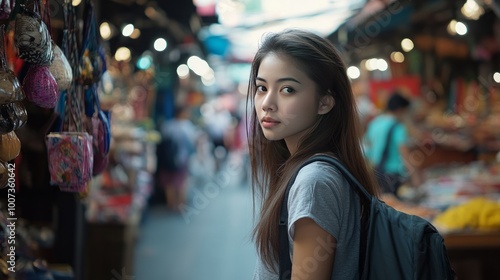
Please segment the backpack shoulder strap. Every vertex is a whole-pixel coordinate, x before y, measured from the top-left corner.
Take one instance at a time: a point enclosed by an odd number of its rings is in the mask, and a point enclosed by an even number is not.
[[[387,160],[389,151],[389,147],[392,140],[392,136],[395,129],[398,123],[398,121],[395,121],[390,127],[387,134],[386,138],[386,142],[382,153],[381,159],[377,165],[379,169],[385,171],[385,164]]]

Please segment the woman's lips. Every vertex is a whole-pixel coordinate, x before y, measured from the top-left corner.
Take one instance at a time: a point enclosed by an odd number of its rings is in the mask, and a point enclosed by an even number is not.
[[[274,119],[267,117],[266,117],[261,120],[262,127],[267,128],[271,128],[280,124],[280,122]]]

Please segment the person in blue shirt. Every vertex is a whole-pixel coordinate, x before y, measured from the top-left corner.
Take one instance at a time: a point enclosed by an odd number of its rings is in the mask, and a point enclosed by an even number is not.
[[[408,139],[408,132],[403,120],[407,114],[410,107],[410,100],[405,97],[399,92],[393,92],[389,98],[384,112],[373,119],[368,125],[364,140],[365,150],[365,155],[378,172],[379,184],[382,188],[382,192],[396,193],[399,186],[408,175],[404,158],[406,146]]]

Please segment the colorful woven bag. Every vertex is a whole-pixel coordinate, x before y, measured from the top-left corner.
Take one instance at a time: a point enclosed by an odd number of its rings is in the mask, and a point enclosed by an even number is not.
[[[51,132],[46,137],[46,144],[49,157],[50,184],[59,186],[61,191],[74,192],[84,192],[87,184],[92,177],[93,160],[92,141],[92,136],[85,132]]]

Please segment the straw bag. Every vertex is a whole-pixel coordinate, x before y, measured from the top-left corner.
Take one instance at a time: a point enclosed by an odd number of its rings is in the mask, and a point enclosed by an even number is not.
[[[21,149],[21,143],[19,139],[14,131],[4,134],[0,135],[0,160],[7,162],[12,160],[16,158],[19,154]]]

